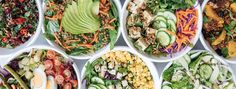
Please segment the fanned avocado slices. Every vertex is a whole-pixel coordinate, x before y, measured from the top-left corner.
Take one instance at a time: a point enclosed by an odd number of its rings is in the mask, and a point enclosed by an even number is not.
[[[73,1],[72,4],[68,5],[68,6],[65,10],[64,15],[62,19],[62,25],[65,31],[74,34],[91,33],[97,31],[100,27],[101,23],[100,23],[98,14],[99,8],[99,0],[95,1],[91,0],[78,0],[78,2],[77,3]]]

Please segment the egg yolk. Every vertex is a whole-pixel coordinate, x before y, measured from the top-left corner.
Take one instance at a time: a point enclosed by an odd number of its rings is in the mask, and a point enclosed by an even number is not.
[[[33,82],[33,86],[37,88],[41,87],[43,82],[42,81],[42,77],[38,74],[34,74],[34,76],[32,80]]]
[[[46,89],[51,89],[51,81],[49,80],[47,80]]]

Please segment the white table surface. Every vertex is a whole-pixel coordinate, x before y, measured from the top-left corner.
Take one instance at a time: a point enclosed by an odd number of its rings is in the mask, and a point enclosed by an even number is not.
[[[168,63],[154,63],[156,67],[159,74],[159,76],[162,72],[164,68],[167,64]],[[33,45],[37,45],[35,44],[39,45],[37,44],[44,45],[49,45],[46,40],[42,37],[42,35],[40,35],[40,36],[37,40],[36,43],[32,44]],[[82,60],[74,59],[74,60],[76,63],[80,71],[81,71],[84,65],[87,61],[88,60]],[[127,45],[124,40],[121,34],[118,41],[116,44],[116,46],[127,46]],[[201,43],[200,40],[199,40],[193,49],[193,50],[195,49],[200,50],[204,50],[204,48]],[[236,64],[230,64],[231,68],[232,68],[234,73],[236,73]],[[126,0],[120,0],[123,5],[123,2]],[[1,57],[0,58],[1,59],[5,59],[7,58]],[[42,32],[40,33],[42,34]],[[234,76],[236,76],[235,74]]]

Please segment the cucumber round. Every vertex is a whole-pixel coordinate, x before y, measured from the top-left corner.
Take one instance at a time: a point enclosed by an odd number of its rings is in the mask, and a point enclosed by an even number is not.
[[[169,11],[165,11],[163,16],[164,16],[168,19],[170,19],[174,21],[175,22],[177,22],[177,18],[176,18],[175,14]]]
[[[91,84],[90,84],[88,88],[89,89],[103,89],[98,86],[99,85]]]
[[[100,84],[104,85],[106,83],[103,81],[104,80],[98,77],[92,77],[91,80],[91,82],[96,84]]]
[[[170,36],[171,38],[170,44],[174,43],[176,41],[176,37],[172,35]]]
[[[107,87],[101,84],[97,85],[102,89],[109,89]]]
[[[168,29],[166,28],[159,28],[158,31],[166,31]]]
[[[171,19],[167,20],[167,23],[169,27],[170,25],[170,30],[175,33],[176,33],[176,28],[177,30],[176,26],[176,22],[175,24],[174,20],[169,20]]]
[[[158,31],[156,35],[157,38],[159,42],[162,46],[168,46],[169,45],[171,41],[171,37],[170,36],[167,32],[163,31]]]
[[[157,21],[162,21],[167,22],[167,20],[164,16],[160,15],[159,15],[154,19]]]
[[[163,88],[161,89],[173,89],[169,86],[167,85],[165,85],[161,87]]]
[[[160,11],[155,14],[158,16],[164,16],[164,12],[162,11]]]

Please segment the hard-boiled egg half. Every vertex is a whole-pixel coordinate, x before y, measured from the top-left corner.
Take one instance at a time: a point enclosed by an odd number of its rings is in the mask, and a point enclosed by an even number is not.
[[[48,76],[47,78],[47,82],[46,89],[57,89],[57,85],[53,76]]]
[[[44,69],[43,69],[39,67],[40,68],[36,68],[33,72],[34,77],[31,79],[31,89],[46,89],[46,84],[47,80],[46,73],[44,71]]]

